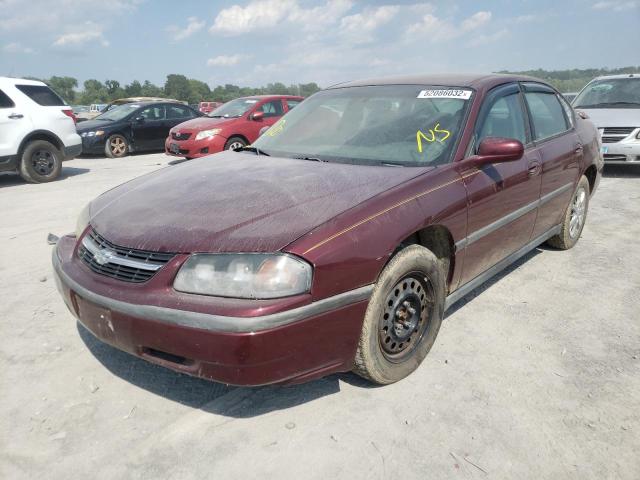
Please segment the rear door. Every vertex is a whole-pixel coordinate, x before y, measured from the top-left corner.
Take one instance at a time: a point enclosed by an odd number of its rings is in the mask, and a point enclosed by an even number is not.
[[[541,196],[538,215],[534,231],[534,237],[540,236],[560,223],[572,195],[579,173],[579,165],[584,151],[574,127],[573,111],[563,98],[548,86],[533,82],[523,83],[523,89],[531,125],[533,138],[541,158],[542,171]]]
[[[168,137],[168,130],[179,124],[196,117],[195,112],[191,109],[183,105],[177,104],[166,104],[166,124],[168,128],[167,133]]]
[[[160,150],[164,148],[164,142],[169,132],[169,128],[166,124],[165,104],[155,104],[142,109],[134,117],[132,128],[133,143],[136,150]]]
[[[523,101],[519,86],[515,83],[497,87],[490,92],[484,101],[475,128],[475,142],[468,156],[474,155],[481,140],[488,137],[514,138],[525,144],[525,152],[522,158],[511,162],[491,164],[481,167],[480,172],[465,179],[468,195],[468,232],[465,241],[466,251],[461,281],[461,285],[473,279],[529,242],[535,223],[541,183],[539,157],[530,135]]]
[[[8,163],[8,157],[16,154],[18,149],[19,143],[29,130],[28,125],[29,121],[24,116],[20,109],[16,107],[15,103],[9,95],[0,89],[0,169],[2,169],[2,165]]]

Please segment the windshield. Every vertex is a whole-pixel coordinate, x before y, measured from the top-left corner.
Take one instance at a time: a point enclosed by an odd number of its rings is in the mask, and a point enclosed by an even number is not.
[[[238,99],[230,101],[224,104],[207,115],[210,117],[218,118],[222,117],[226,118],[235,117],[240,117],[253,107],[259,101],[256,99],[245,98],[243,99]]]
[[[305,100],[262,135],[253,145],[268,154],[288,157],[359,164],[415,166],[435,165],[449,162],[459,134],[462,122],[472,91],[468,89],[406,85],[390,85],[341,88],[322,91]]]
[[[107,111],[95,117],[95,120],[116,121],[121,120],[132,113],[139,108],[139,105],[131,104],[124,104],[126,105],[114,106]]]
[[[635,78],[627,78],[605,79],[593,82],[584,89],[573,102],[573,106],[577,108],[640,108],[640,77]]]

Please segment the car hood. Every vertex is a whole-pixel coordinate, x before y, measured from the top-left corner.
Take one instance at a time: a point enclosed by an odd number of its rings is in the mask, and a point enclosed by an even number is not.
[[[577,106],[576,110],[581,110],[587,113],[590,119],[598,128],[611,127],[640,127],[640,109],[619,108],[609,109],[598,109],[594,108],[590,109],[584,109]]]
[[[92,130],[103,129],[108,128],[117,122],[104,121],[96,120],[86,120],[76,125],[76,130],[80,133]]]
[[[182,130],[187,131],[200,131],[213,128],[217,128],[226,126],[238,120],[238,118],[220,118],[198,117],[182,123],[172,128],[173,132]]]
[[[222,153],[171,166],[133,180],[105,193],[92,202],[90,209],[91,225],[102,235],[115,244],[129,248],[179,253],[202,252],[261,252],[278,251],[314,228],[377,194],[400,184],[433,168],[365,166],[318,162],[262,156],[233,152]]]

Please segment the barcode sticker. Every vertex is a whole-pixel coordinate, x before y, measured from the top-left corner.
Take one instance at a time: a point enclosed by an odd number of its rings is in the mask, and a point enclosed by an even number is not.
[[[472,90],[454,89],[433,89],[429,90],[422,90],[416,98],[448,98],[468,100],[472,94]]]

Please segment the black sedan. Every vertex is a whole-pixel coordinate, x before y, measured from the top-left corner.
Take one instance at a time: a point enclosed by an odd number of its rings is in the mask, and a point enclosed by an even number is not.
[[[77,125],[78,134],[82,137],[82,154],[104,154],[111,158],[118,158],[126,156],[129,152],[150,151],[162,151],[164,147],[164,142],[171,128],[183,122],[196,117],[204,115],[185,104],[166,102],[138,102],[117,106],[91,120],[83,122]]]

